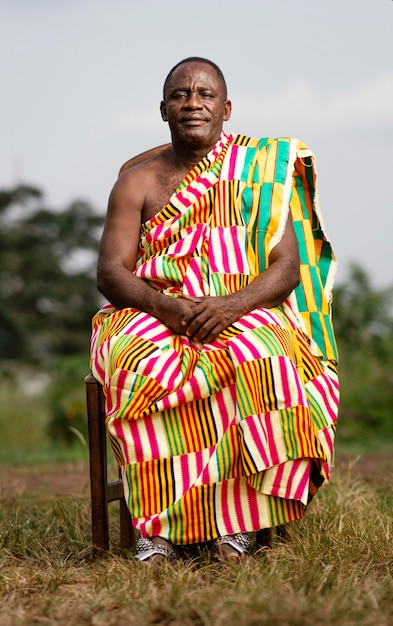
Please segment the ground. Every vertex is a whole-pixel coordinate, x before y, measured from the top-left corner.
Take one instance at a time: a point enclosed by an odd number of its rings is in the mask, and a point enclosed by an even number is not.
[[[0,470],[0,498],[18,495],[37,493],[48,496],[63,495],[69,493],[80,495],[89,492],[89,468],[87,462],[78,462],[52,465],[16,466],[3,466]],[[393,483],[393,458],[391,454],[351,456],[341,454],[337,460],[336,467],[341,471],[350,471],[353,477],[372,482],[373,484],[382,486]]]

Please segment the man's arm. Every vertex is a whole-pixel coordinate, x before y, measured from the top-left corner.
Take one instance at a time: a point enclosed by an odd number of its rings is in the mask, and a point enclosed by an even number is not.
[[[124,173],[116,183],[110,195],[105,223],[100,245],[97,270],[97,286],[100,292],[117,308],[123,308],[132,307],[150,314],[156,317],[179,334],[185,333],[180,321],[185,314],[195,307],[195,303],[179,299],[170,298],[151,287],[142,279],[133,274],[137,258],[141,224],[141,215],[145,200],[146,191],[151,183],[151,173],[148,167],[141,166]]]
[[[262,307],[269,308],[280,305],[299,283],[300,279],[300,263],[297,239],[293,227],[291,218],[289,215],[284,234],[281,240],[274,248],[269,256],[269,265],[267,269],[257,276],[250,285],[230,295],[221,297],[207,297],[201,300],[196,306],[183,320],[184,333],[200,341],[207,342],[213,341],[220,332],[247,313],[256,308]]]

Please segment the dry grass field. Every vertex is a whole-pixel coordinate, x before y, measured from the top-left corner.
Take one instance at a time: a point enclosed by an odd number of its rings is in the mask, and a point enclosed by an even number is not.
[[[147,626],[160,624],[174,626],[285,626],[300,625],[387,626],[393,623],[393,459],[388,456],[361,457],[357,459],[341,456],[337,463],[332,482],[320,491],[303,520],[289,527],[289,538],[286,542],[274,541],[270,549],[257,549],[253,557],[239,566],[219,564],[211,560],[207,550],[191,554],[186,563],[150,568],[134,561],[132,554],[122,555],[117,548],[116,505],[111,505],[112,551],[104,558],[94,562],[91,557],[88,470],[86,462],[25,467],[0,467],[0,626],[84,626]]]

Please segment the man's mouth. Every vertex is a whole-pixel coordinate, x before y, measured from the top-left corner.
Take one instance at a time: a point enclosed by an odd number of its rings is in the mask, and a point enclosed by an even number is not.
[[[203,118],[198,118],[192,117],[194,118],[185,118],[182,120],[183,124],[185,124],[191,126],[197,126],[203,124],[206,120]]]

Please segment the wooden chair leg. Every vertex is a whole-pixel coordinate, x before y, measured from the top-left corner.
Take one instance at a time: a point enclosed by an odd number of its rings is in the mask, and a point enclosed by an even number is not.
[[[107,490],[107,471],[106,438],[105,426],[102,419],[102,391],[100,386],[91,374],[85,378],[88,419],[89,450],[90,462],[91,513],[92,527],[93,559],[109,549],[109,536],[108,513]]]
[[[120,499],[119,504],[120,528],[120,545],[122,549],[131,549],[135,548],[135,533],[130,512],[128,508],[127,504],[123,495]],[[119,466],[119,479],[122,480],[122,472]]]
[[[121,548],[126,549],[135,549],[135,532],[133,527],[132,520],[129,510],[125,501],[124,497],[119,501],[120,525],[120,544]]]
[[[266,528],[259,530],[256,535],[256,541],[259,546],[264,547],[271,547],[272,541],[272,529],[270,528]]]
[[[109,549],[109,526],[108,503],[119,499],[120,535],[120,544],[123,549],[129,549],[134,547],[135,535],[131,517],[123,495],[123,488],[121,479],[108,483],[107,468],[107,442],[105,424],[105,403],[101,385],[90,373],[85,379],[87,404],[89,443],[90,470],[91,507],[93,558],[100,556]],[[121,478],[121,472],[119,468],[119,478]]]

